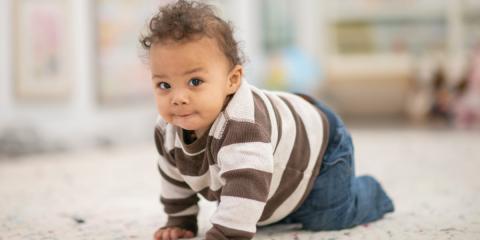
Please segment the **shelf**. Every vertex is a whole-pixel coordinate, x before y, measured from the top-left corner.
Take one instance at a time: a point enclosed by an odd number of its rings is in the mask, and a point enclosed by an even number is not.
[[[351,9],[347,8],[339,10],[333,11],[326,17],[332,22],[341,22],[364,21],[371,22],[394,21],[431,21],[446,20],[447,16],[444,8],[414,8],[412,7],[396,9],[381,7],[383,8],[361,9]]]

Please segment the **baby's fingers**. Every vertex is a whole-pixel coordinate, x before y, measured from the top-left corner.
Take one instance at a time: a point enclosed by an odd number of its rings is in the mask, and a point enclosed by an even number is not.
[[[158,229],[154,234],[154,240],[162,240],[162,234],[164,231],[164,229]]]
[[[194,236],[193,232],[187,230],[184,232],[184,236],[182,237],[187,238],[193,238]]]
[[[172,240],[176,240],[180,238],[187,237],[186,235],[187,231],[182,229],[176,228],[174,228],[169,231],[170,235],[169,236],[170,238],[168,239]]]
[[[193,232],[190,231],[177,228],[168,228],[164,229],[159,229],[154,235],[154,239],[157,240],[176,240],[180,238],[193,238],[194,236]]]
[[[154,236],[154,240],[171,240],[170,233],[173,229],[169,228],[164,228],[166,229],[160,229],[155,232]]]

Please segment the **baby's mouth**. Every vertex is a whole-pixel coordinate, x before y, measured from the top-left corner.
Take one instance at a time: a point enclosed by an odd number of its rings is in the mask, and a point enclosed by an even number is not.
[[[185,118],[193,115],[195,113],[190,113],[186,114],[174,114],[175,117]]]

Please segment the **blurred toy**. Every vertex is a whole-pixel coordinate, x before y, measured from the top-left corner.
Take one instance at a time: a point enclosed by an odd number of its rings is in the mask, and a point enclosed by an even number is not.
[[[433,80],[433,76],[435,72],[436,67],[436,62],[432,60],[432,58],[427,55],[424,55],[419,58],[417,63],[415,65],[415,73],[413,77],[414,81],[411,82],[411,86],[406,101],[406,112],[411,122],[417,124],[421,124],[426,123],[428,117],[430,113],[431,107],[434,101],[433,92],[431,85]]]
[[[315,59],[314,57],[306,53],[295,47],[291,47],[282,50],[270,58],[267,75],[265,83],[265,87],[270,89],[305,93],[315,95],[317,89],[321,83],[322,77],[320,65]]]
[[[457,99],[453,108],[454,120],[455,126],[462,128],[480,128],[480,44],[476,49],[472,59],[471,65],[471,69],[470,73],[467,77],[459,87],[460,93]]]
[[[453,93],[446,78],[446,70],[444,62],[444,57],[439,54],[434,55],[426,55],[421,58],[416,67],[415,81],[409,94],[409,97],[407,103],[407,112],[411,121],[414,123],[425,123],[443,126],[450,123],[452,118],[452,107]]]
[[[451,107],[452,97],[451,93],[448,88],[446,79],[444,71],[440,67],[435,73],[433,80],[433,102],[432,106],[430,110],[430,116],[433,121],[437,120],[449,122],[451,118]]]

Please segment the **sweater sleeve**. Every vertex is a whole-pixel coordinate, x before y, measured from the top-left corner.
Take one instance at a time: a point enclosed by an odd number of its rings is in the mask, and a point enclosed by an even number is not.
[[[267,134],[255,124],[247,124],[239,128],[227,128],[225,138],[218,152],[217,159],[220,170],[220,175],[225,183],[222,189],[219,205],[211,218],[211,222],[213,226],[206,234],[206,240],[221,239],[252,239],[256,232],[256,225],[260,218],[265,206],[268,197],[273,168],[273,151],[268,134]]]
[[[198,229],[197,220],[198,210],[199,212],[198,203],[199,199],[197,195],[184,181],[180,173],[176,167],[174,161],[170,159],[165,150],[162,143],[162,137],[157,131],[155,135],[155,139],[158,151],[160,155],[158,161],[158,168],[161,178],[161,188],[160,201],[164,206],[164,210],[168,217],[167,224],[162,228],[173,227],[177,227],[192,231],[196,236]]]

